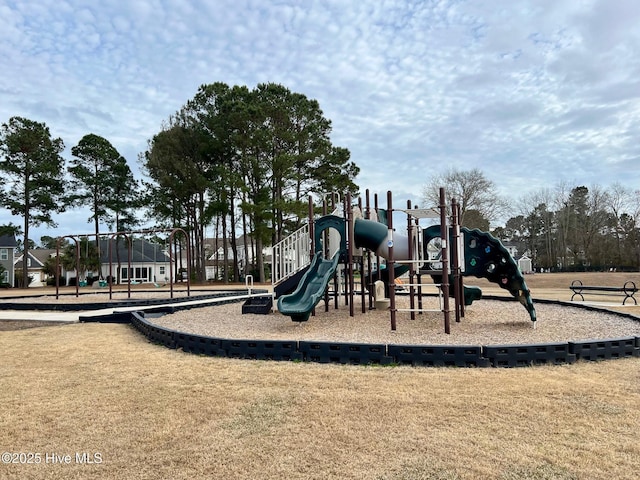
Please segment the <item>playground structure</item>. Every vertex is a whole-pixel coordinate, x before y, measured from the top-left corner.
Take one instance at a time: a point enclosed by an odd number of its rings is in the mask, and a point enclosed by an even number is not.
[[[307,225],[273,247],[273,283],[279,311],[299,322],[308,320],[321,300],[325,301],[325,311],[329,310],[329,300],[332,296],[338,309],[338,296],[343,295],[350,308],[350,316],[354,316],[354,296],[358,292],[361,296],[362,313],[366,312],[366,294],[370,311],[375,308],[373,300],[376,282],[383,282],[388,298],[391,329],[396,330],[396,312],[409,311],[413,320],[417,312],[438,311],[443,313],[445,333],[450,334],[451,296],[456,323],[464,316],[464,307],[482,297],[480,288],[464,286],[462,277],[470,275],[487,279],[505,289],[525,307],[534,326],[536,319],[535,309],[525,281],[514,260],[498,239],[485,232],[461,228],[458,223],[460,207],[453,198],[447,208],[445,190],[440,188],[440,205],[427,209],[411,208],[411,203],[407,201],[407,209],[393,209],[391,192],[387,192],[387,209],[378,208],[378,198],[374,196],[374,208],[370,206],[368,189],[366,193],[366,205],[363,212],[361,198],[354,206],[348,193],[342,204],[327,215],[327,201],[323,202],[323,214],[316,219],[312,198],[309,199],[309,220]],[[409,274],[409,283],[402,284],[409,289],[410,309],[397,309],[395,298],[395,279],[405,273]],[[440,309],[426,310],[422,303],[424,285],[431,285],[437,287]],[[396,233],[393,224],[393,211],[401,211],[407,215],[407,236]],[[420,224],[420,219],[440,219],[438,224],[424,228]],[[360,290],[355,292],[355,264],[360,272]],[[426,275],[432,279],[428,284],[423,279]],[[336,202],[333,194],[330,201]]]
[[[453,301],[461,308],[482,297],[480,289],[462,285],[461,276],[471,275],[486,278],[506,289],[524,305],[534,322],[535,312],[528,289],[515,263],[498,241],[485,232],[461,228],[456,232],[456,202],[451,201],[451,215],[439,224],[424,227],[416,224],[425,216],[435,218],[445,210],[437,209],[429,211],[413,208],[407,202],[407,236],[396,233],[386,219],[394,213],[392,208],[382,209],[374,208],[354,209],[348,196],[341,216],[339,207],[328,214],[325,205],[321,216],[315,216],[311,200],[309,221],[303,230],[274,248],[282,248],[274,258],[274,273],[288,272],[281,284],[293,280],[292,292],[303,285],[301,299],[309,298],[311,303],[325,299],[325,309],[329,309],[329,300],[344,297],[353,317],[354,295],[361,294],[364,314],[369,294],[369,309],[376,308],[372,298],[374,279],[382,284],[382,293],[391,297],[395,291],[394,277],[414,269],[415,277],[428,276],[440,289],[443,280],[455,290],[454,276],[458,267],[461,298]],[[157,318],[183,310],[245,301],[241,313],[264,313],[262,304],[272,298],[267,291],[253,288],[253,279],[248,276],[244,290],[212,292],[203,289],[195,298],[178,298],[169,303],[165,298],[148,298],[110,302],[54,304],[2,301],[2,308],[7,310],[80,311],[79,322],[129,323],[151,341],[169,348],[218,357],[352,364],[481,367],[513,367],[546,364],[569,364],[581,360],[600,360],[612,358],[640,356],[640,337],[633,335],[615,338],[528,344],[482,343],[473,341],[462,344],[398,343],[388,340],[360,343],[310,338],[269,338],[265,340],[229,335],[204,334],[159,324]],[[308,263],[296,273],[292,259],[308,257]],[[308,319],[317,303],[309,310],[299,308],[300,320]],[[403,286],[417,293],[424,284],[419,278],[415,287]],[[594,306],[570,304],[572,308],[595,310]],[[638,321],[634,315],[615,313],[614,315]],[[291,246],[303,246],[303,249],[282,249],[286,242]],[[393,312],[390,302],[378,310]],[[286,305],[286,293],[280,293],[279,302]],[[569,306],[568,302],[541,302]],[[379,253],[385,262],[374,262]],[[441,291],[439,296],[443,305],[446,298]],[[414,294],[420,309],[420,294]],[[449,261],[449,268],[444,268],[443,259]],[[300,280],[309,270],[308,280]],[[450,250],[443,253],[442,243]],[[360,289],[355,288],[359,277]],[[310,267],[315,258],[316,267]]]
[[[102,262],[98,267],[99,275],[99,283],[101,287],[109,287],[109,298],[112,299],[114,274],[113,269],[114,264],[113,245],[116,244],[117,256],[116,262],[119,266],[121,262],[120,256],[119,241],[122,236],[126,243],[126,281],[128,297],[131,298],[131,285],[136,283],[135,276],[130,273],[135,271],[132,267],[133,259],[133,248],[134,242],[133,235],[143,235],[163,233],[168,233],[168,266],[169,270],[168,281],[171,299],[174,295],[174,261],[178,256],[179,248],[174,239],[176,234],[182,234],[186,243],[186,278],[187,296],[190,296],[190,269],[191,263],[190,254],[189,237],[183,229],[178,228],[170,229],[147,229],[132,231],[123,231],[104,234],[77,234],[58,237],[56,244],[56,271],[60,273],[60,247],[63,240],[67,238],[74,242],[75,250],[76,270],[75,293],[78,297],[81,282],[79,277],[81,256],[80,246],[82,239],[86,240],[88,249],[88,239],[94,236],[97,249],[97,256],[102,260],[101,249],[100,245],[104,243],[102,237],[107,239],[106,244],[108,252],[108,273],[107,277],[108,281],[104,279],[105,275]],[[56,275],[56,299],[59,299],[59,275]],[[144,257],[144,251],[142,251],[142,257]]]
[[[341,212],[339,208],[328,215],[325,204],[321,216],[315,216],[311,199],[308,225],[273,249],[280,249],[273,259],[274,272],[279,278],[280,303],[287,294],[280,289],[289,279],[294,285],[291,291],[306,285],[301,299],[308,297],[314,305],[311,310],[299,309],[301,320],[308,319],[318,302],[324,299],[327,311],[331,297],[337,301],[343,295],[353,317],[354,295],[361,294],[363,314],[369,297],[369,309],[374,309],[373,295],[375,280],[381,283],[383,295],[395,295],[395,277],[413,269],[418,285],[404,284],[420,303],[421,276],[428,275],[439,289],[445,281],[455,295],[455,272],[459,270],[459,300],[454,300],[463,315],[463,308],[483,295],[479,288],[462,285],[462,277],[472,275],[490,280],[509,292],[523,304],[535,323],[535,311],[527,286],[515,263],[498,240],[487,233],[463,228],[456,229],[456,201],[451,201],[451,214],[439,223],[425,228],[417,224],[422,217],[436,218],[445,211],[439,207],[425,210],[413,208],[407,203],[407,236],[396,233],[393,227],[393,210],[389,191],[387,210],[370,207],[367,194],[367,208],[354,208],[348,195]],[[80,311],[79,322],[129,323],[152,342],[196,354],[231,358],[281,360],[328,363],[430,366],[514,367],[547,364],[569,364],[581,360],[599,361],[604,359],[640,356],[640,337],[634,335],[616,338],[529,344],[479,343],[428,344],[398,343],[388,340],[359,343],[332,340],[273,338],[262,340],[239,336],[202,334],[157,323],[157,318],[177,311],[244,301],[241,313],[264,313],[263,304],[272,298],[268,291],[253,288],[253,277],[247,276],[245,290],[211,292],[204,290],[195,298],[179,298],[169,303],[165,298],[148,298],[110,302],[54,304],[2,301],[2,308],[7,310]],[[594,310],[594,306],[542,300],[541,302]],[[305,260],[309,261],[301,268],[295,268],[294,259]],[[607,311],[621,317],[637,320],[637,316]],[[76,249],[88,234],[75,236]],[[389,303],[378,309],[393,312],[390,298]],[[133,235],[140,232],[121,232],[112,236]],[[440,292],[441,305],[448,298]],[[379,255],[385,262],[373,261]],[[151,234],[158,232],[148,230],[140,233]],[[445,268],[442,259],[447,260],[449,267]],[[311,270],[307,280],[300,280]],[[313,292],[323,292],[312,299]],[[132,238],[126,242],[131,250]],[[317,267],[311,268],[314,259]]]

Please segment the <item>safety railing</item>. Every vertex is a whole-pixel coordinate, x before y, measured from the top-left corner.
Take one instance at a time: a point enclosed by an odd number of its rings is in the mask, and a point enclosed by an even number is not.
[[[272,285],[276,286],[301,270],[311,263],[311,258],[310,254],[311,244],[309,225],[306,224],[299,229],[273,246],[272,249]],[[339,200],[337,205],[331,214],[338,216],[344,216],[344,208]]]
[[[309,224],[305,225],[293,233],[276,244],[272,248],[272,284],[276,286],[311,263],[310,252],[311,243],[309,229]]]

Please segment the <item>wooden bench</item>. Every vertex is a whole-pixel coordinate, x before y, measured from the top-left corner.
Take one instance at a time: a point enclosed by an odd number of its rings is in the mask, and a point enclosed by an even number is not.
[[[572,302],[577,295],[583,302],[585,300],[583,294],[599,295],[614,296],[620,294],[625,295],[621,305],[624,305],[628,299],[632,299],[635,305],[637,305],[637,301],[634,295],[638,290],[635,283],[632,281],[627,281],[622,287],[600,286],[584,286],[580,280],[575,280],[570,284],[570,289],[574,292],[571,298]]]

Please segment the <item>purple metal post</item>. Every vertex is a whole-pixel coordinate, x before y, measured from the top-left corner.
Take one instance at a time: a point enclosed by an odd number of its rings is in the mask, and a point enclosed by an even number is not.
[[[392,332],[396,330],[396,318],[395,295],[395,281],[394,272],[395,264],[394,260],[393,233],[393,223],[392,219],[393,215],[392,202],[392,195],[391,191],[387,191],[387,219],[389,235],[388,236],[388,253],[387,266],[388,274],[389,292],[390,308],[391,328]]]
[[[409,240],[408,251],[408,255],[411,262],[409,268],[409,281],[410,285],[409,289],[410,307],[410,316],[411,320],[415,320],[415,290],[414,285],[415,269],[415,265],[413,262],[414,255],[413,234],[413,225],[412,216],[407,212],[407,231]],[[411,201],[407,199],[407,210],[411,211]]]
[[[369,252],[367,255],[367,279],[369,310],[373,310],[373,278],[371,256]],[[366,189],[365,194],[365,200],[366,206],[364,215],[366,220],[370,220],[371,216],[369,191],[370,190]]]
[[[439,191],[440,200],[439,205],[440,210],[442,257],[442,281],[441,288],[443,296],[443,308],[445,333],[450,335],[450,321],[449,298],[449,282],[448,277],[449,271],[448,248],[448,234],[447,221],[445,189],[441,187]]]
[[[347,272],[348,278],[345,284],[348,283],[349,295],[349,306],[350,316],[354,317],[355,314],[354,309],[354,285],[353,252],[353,243],[351,238],[348,238],[347,249]],[[347,192],[345,203],[345,212],[347,227],[345,230],[345,236],[351,230],[351,226],[353,223],[353,212],[351,204],[351,193]]]
[[[451,203],[452,219],[453,243],[451,246],[451,254],[453,278],[454,301],[455,321],[459,324],[461,315],[460,308],[462,298],[462,294],[460,280],[461,280],[460,259],[459,245],[460,233],[457,204],[457,200],[452,198]]]

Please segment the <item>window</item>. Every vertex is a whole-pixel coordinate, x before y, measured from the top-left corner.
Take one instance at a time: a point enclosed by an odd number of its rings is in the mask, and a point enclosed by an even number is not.
[[[146,267],[135,267],[129,268],[123,267],[120,271],[121,276],[121,280],[141,281],[145,282],[149,281],[150,272],[150,268]]]
[[[4,271],[0,277],[0,283],[8,283],[8,271]]]
[[[6,248],[0,248],[0,261],[6,260],[10,259],[8,257],[8,249]]]
[[[167,267],[163,266],[159,266],[159,274],[161,275],[165,275],[166,270],[164,269]]]

